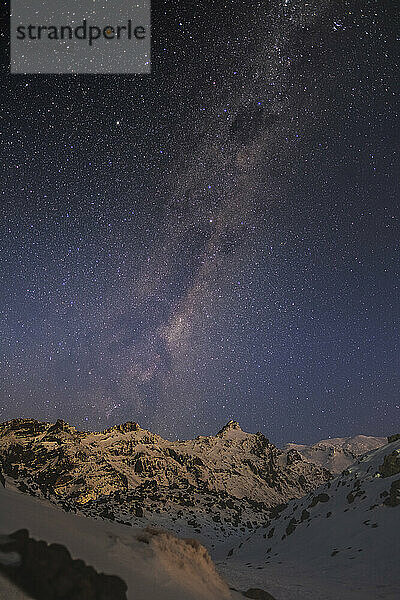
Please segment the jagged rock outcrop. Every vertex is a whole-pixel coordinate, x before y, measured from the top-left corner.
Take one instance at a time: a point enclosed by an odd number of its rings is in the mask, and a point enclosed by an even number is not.
[[[391,483],[391,486],[387,493],[387,497],[385,498],[384,503],[386,506],[395,507],[400,505],[400,479],[397,479]]]
[[[136,422],[126,422],[126,423],[113,426],[103,431],[104,434],[110,433],[117,432],[125,433],[135,431],[142,431],[142,429],[138,423]]]
[[[227,423],[217,434],[218,437],[222,437],[227,433],[231,431],[236,431],[243,432],[238,422],[233,420],[231,420],[227,422]]]
[[[379,472],[380,476],[385,478],[390,477],[399,473],[400,473],[400,452],[397,448],[390,453],[384,456],[383,464],[379,468]]]

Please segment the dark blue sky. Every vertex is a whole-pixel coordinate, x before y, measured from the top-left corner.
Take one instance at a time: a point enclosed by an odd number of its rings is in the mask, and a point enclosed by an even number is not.
[[[168,438],[214,433],[231,417],[249,431],[260,430],[277,444],[353,434],[388,435],[399,428],[399,305],[398,108],[395,97],[397,72],[394,55],[396,22],[393,2],[292,2],[201,4],[185,2],[153,5],[153,68],[150,76],[10,76],[5,62],[2,73],[1,368],[0,420],[28,416],[49,420],[63,418],[79,427],[100,429],[130,419]]]

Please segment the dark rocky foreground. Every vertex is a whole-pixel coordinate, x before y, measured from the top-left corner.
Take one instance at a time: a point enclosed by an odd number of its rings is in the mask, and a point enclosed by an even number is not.
[[[5,556],[17,553],[19,559],[17,564],[11,565],[4,565],[0,560],[0,572],[6,576],[22,590],[36,600],[126,600],[127,587],[124,581],[116,576],[99,573],[92,567],[87,565],[81,560],[74,560],[66,547],[60,544],[48,544],[44,541],[37,541],[31,538],[27,530],[19,530],[6,537],[2,538],[0,542],[0,550]]]
[[[270,594],[261,589],[257,588],[251,588],[244,592],[243,591],[243,596],[254,600],[275,600],[275,598]]]

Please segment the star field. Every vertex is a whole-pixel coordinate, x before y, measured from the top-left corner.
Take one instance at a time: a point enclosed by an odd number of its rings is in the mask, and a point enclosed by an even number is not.
[[[153,3],[152,75],[88,76],[9,75],[6,63],[2,70],[1,367],[0,421],[25,415],[47,420],[62,418],[82,428],[101,429],[130,419],[168,438],[211,434],[232,417],[248,431],[260,430],[274,442],[309,442],[326,437],[358,434],[389,435],[399,428],[399,305],[398,114],[395,54],[396,9],[393,2],[310,2],[282,0],[277,2],[237,3]]]

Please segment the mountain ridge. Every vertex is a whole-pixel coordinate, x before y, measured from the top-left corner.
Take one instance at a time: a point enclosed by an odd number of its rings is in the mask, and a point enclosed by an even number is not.
[[[326,469],[303,460],[295,450],[284,451],[277,448],[261,433],[245,433],[236,421],[229,421],[215,436],[199,436],[193,440],[168,441],[133,422],[117,425],[100,432],[83,432],[61,420],[51,423],[28,419],[15,419],[0,424],[0,458],[5,475],[11,478],[21,491],[49,499],[63,508],[126,523],[141,525],[149,520],[156,525],[169,512],[175,515],[177,533],[183,526],[189,535],[211,527],[223,537],[233,530],[240,534],[257,526],[265,520],[265,515],[269,510],[293,497],[300,497],[332,477]]]
[[[313,462],[295,447],[278,449],[261,433],[246,433],[235,420],[229,420],[215,435],[199,436],[192,440],[169,441],[131,421],[109,427],[99,432],[81,431],[59,418],[55,423],[42,422],[35,419],[13,419],[0,424],[0,464],[5,475],[23,492],[48,499],[66,510],[137,526],[147,524],[171,527],[179,535],[196,535],[206,544],[216,535],[220,542],[232,535],[240,536],[266,523],[267,515],[294,498],[300,498],[333,477],[325,466],[327,449],[320,446],[318,452],[324,454],[320,464]],[[347,455],[346,467],[353,455]],[[201,537],[206,530],[208,538]]]
[[[207,437],[214,437],[219,436],[227,431],[236,430],[246,433],[238,421],[234,419],[230,419],[214,434],[200,434],[192,438],[163,438],[160,434],[151,432],[150,430],[142,426],[136,421],[126,421],[112,425],[103,429],[81,429],[78,425],[73,425],[61,418],[59,418],[54,421],[41,420],[34,417],[9,418],[8,420],[0,422],[0,427],[5,425],[31,423],[44,424],[52,426],[56,429],[60,429],[64,428],[72,430],[84,435],[91,433],[96,434],[102,434],[111,433],[114,431],[126,432],[131,431],[146,431],[170,443],[187,441]],[[284,443],[277,447],[284,449],[290,446],[296,447],[299,446],[310,447],[317,446],[321,444],[340,446],[348,441],[356,440],[360,438],[367,440],[382,440],[382,444],[387,442],[389,436],[377,436],[362,434],[355,434],[346,436],[325,438],[312,443],[290,442]]]
[[[336,438],[330,438],[318,441],[311,445],[291,443],[287,444],[283,447],[287,450],[293,449],[299,452],[303,459],[320,465],[336,475],[351,465],[361,456],[367,452],[379,448],[388,442],[388,437],[382,437],[366,436],[361,434],[359,435]]]

